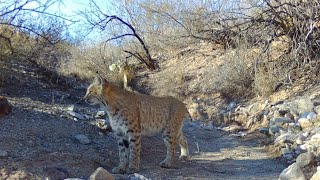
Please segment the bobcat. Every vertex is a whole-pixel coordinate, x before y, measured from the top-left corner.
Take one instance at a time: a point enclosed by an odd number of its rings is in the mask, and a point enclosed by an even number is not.
[[[182,131],[183,120],[186,119],[191,118],[186,106],[179,100],[172,97],[157,97],[133,93],[125,90],[110,83],[98,74],[97,75],[93,83],[88,88],[86,94],[83,99],[89,104],[92,105],[99,104],[105,108],[109,117],[112,129],[118,143],[119,155],[120,162],[118,167],[113,168],[112,173],[133,173],[139,171],[140,167],[141,135],[152,135],[156,133],[162,133],[164,142],[166,146],[167,150],[166,158],[159,164],[162,167],[167,168],[171,167],[175,156],[177,144],[179,143],[181,150],[180,159],[185,160],[188,158],[189,154],[187,140]]]
[[[11,110],[11,107],[8,100],[3,96],[0,96],[0,117],[6,115],[8,115]]]

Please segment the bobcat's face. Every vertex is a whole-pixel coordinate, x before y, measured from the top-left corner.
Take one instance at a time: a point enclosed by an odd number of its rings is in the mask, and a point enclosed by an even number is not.
[[[93,84],[89,86],[87,90],[86,94],[83,99],[89,104],[92,105],[94,105],[102,103],[101,100],[100,95],[99,95],[97,87],[96,88]]]
[[[102,96],[103,92],[102,93],[104,83],[102,78],[98,76],[94,79],[96,80],[88,87],[85,95],[83,99],[84,100],[89,104],[91,105],[95,105],[100,104],[98,105],[104,104],[104,101]]]

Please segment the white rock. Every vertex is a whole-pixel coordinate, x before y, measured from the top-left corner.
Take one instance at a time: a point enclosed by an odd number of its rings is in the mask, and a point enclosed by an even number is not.
[[[147,178],[144,176],[137,173],[134,173],[134,177],[140,180],[152,180],[148,178]]]
[[[115,180],[115,179],[108,171],[101,167],[99,167],[99,169],[98,167],[92,175],[91,173],[89,180]]]
[[[298,121],[302,129],[307,129],[313,126],[313,124],[309,119],[305,118],[300,118]]]
[[[86,135],[82,134],[77,134],[76,136],[75,134],[75,139],[76,139],[82,144],[89,144],[91,141],[90,140]]]
[[[302,171],[297,163],[292,163],[294,164],[291,164],[288,168],[284,169],[280,175],[278,180],[306,180],[306,178]]]
[[[311,141],[318,140],[320,139],[320,133],[319,133],[317,134],[316,134],[311,137]]]
[[[69,106],[67,107],[67,111],[74,111],[74,105]]]
[[[309,131],[305,132],[302,134],[304,137],[308,137],[310,133],[308,132]]]
[[[106,115],[106,112],[104,111],[98,111],[95,116],[97,118],[98,117],[102,117]]]

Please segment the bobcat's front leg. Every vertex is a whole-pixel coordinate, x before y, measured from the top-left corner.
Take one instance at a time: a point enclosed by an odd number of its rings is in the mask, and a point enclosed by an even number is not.
[[[129,152],[129,143],[128,138],[123,135],[124,134],[118,133],[116,136],[118,144],[119,154],[119,159],[120,161],[118,166],[112,169],[112,173],[121,174],[125,173],[128,165],[129,156],[128,158]]]
[[[129,159],[129,168],[127,169],[127,173],[134,173],[139,171],[140,169],[140,162],[141,144],[141,132],[137,131],[133,132],[129,132],[128,134],[129,138],[129,152],[130,150]]]

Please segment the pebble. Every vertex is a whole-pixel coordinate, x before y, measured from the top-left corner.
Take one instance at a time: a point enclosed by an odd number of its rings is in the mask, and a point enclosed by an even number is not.
[[[86,135],[82,134],[77,134],[76,136],[75,134],[75,139],[76,139],[82,144],[89,144],[91,141],[90,140]]]
[[[85,120],[86,119],[82,114],[72,111],[68,111],[68,114],[76,118],[81,120]]]

